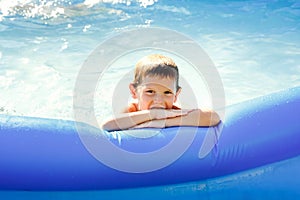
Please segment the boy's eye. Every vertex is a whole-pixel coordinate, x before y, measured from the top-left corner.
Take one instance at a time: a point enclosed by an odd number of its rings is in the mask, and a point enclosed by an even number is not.
[[[146,90],[146,93],[150,94],[154,94],[155,93],[154,90]]]
[[[170,91],[165,91],[164,94],[169,95],[174,94]]]
[[[154,90],[148,89],[150,90],[146,90],[145,93],[149,95],[153,95],[157,92]],[[173,94],[173,92],[171,91],[165,91],[163,92],[165,95],[169,95],[168,96]]]

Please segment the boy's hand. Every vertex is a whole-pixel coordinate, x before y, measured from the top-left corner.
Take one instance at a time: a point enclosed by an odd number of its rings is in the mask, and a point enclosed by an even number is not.
[[[175,110],[171,109],[173,110],[159,109],[151,109],[150,111],[151,119],[154,120],[164,119],[177,117],[187,115],[189,113],[193,111],[194,110],[187,110],[189,109],[181,110]]]

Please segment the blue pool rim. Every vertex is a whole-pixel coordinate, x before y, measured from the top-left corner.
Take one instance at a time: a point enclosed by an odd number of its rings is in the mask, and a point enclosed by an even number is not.
[[[0,188],[1,192],[18,191],[50,191],[73,192],[118,190],[122,189],[133,190],[145,187],[165,187],[169,185],[184,185],[195,182],[212,180],[216,182],[221,181],[224,176],[236,176],[240,173],[298,157],[300,153],[300,125],[298,116],[300,112],[300,86],[244,102],[226,108],[226,118],[222,124],[223,128],[222,133],[212,150],[203,158],[199,158],[199,148],[203,142],[208,127],[172,127],[161,129],[158,136],[142,139],[120,135],[125,137],[120,141],[109,134],[102,134],[100,138],[107,138],[115,145],[120,145],[125,149],[139,152],[143,149],[159,147],[172,139],[180,128],[188,134],[191,131],[197,131],[194,141],[184,154],[171,165],[155,171],[144,173],[130,173],[119,171],[103,164],[90,154],[81,141],[78,135],[75,122],[64,120],[2,115],[0,117],[0,156],[1,160],[0,181]],[[99,130],[86,124],[81,123],[82,128],[86,129],[86,135],[99,135]],[[264,180],[285,179],[284,175],[277,176],[273,172]],[[258,178],[257,182],[251,178],[251,184],[253,188],[258,187],[262,180]],[[294,171],[289,170],[289,176]],[[262,183],[268,186],[272,183]],[[136,130],[129,130],[132,134]],[[294,170],[295,176],[299,173]],[[292,190],[288,192],[296,192]]]

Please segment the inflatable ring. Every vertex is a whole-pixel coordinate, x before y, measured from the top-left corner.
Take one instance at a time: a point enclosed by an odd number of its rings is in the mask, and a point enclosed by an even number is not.
[[[0,191],[21,191],[25,190],[36,191],[73,191],[118,189],[147,187],[175,184],[185,184],[197,181],[217,180],[227,175],[233,176],[244,171],[294,158],[300,155],[300,125],[299,121],[300,105],[300,87],[297,87],[230,106],[226,107],[226,116],[223,125],[222,135],[218,138],[212,150],[204,158],[199,158],[199,150],[208,127],[181,127],[187,134],[191,131],[197,131],[196,137],[191,145],[181,157],[169,166],[158,170],[146,173],[127,173],[110,168],[95,159],[85,148],[81,142],[75,127],[75,122],[64,120],[0,115]],[[121,139],[112,134],[104,134],[100,137],[108,138],[113,143],[127,150],[138,152],[146,152],[160,147],[172,139],[179,127],[160,129],[160,134],[146,139],[127,136],[123,132],[119,132]],[[86,134],[92,136],[100,133],[97,129],[82,122],[81,127],[86,129]],[[127,130],[133,132],[142,130]],[[258,186],[253,183],[253,187]]]

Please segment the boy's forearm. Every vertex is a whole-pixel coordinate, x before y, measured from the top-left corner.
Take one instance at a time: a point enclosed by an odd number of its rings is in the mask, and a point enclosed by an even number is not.
[[[198,109],[191,112],[187,115],[174,118],[166,119],[165,120],[165,125],[166,127],[177,126],[213,126],[217,125],[220,121],[220,119],[217,113],[213,111],[203,111],[199,109]]]
[[[131,113],[126,113],[122,114],[115,118],[107,121],[103,124],[102,123],[102,128],[109,131],[125,129],[127,129],[147,121],[150,121],[152,118],[149,111],[145,110],[146,111],[142,111]]]
[[[197,109],[191,112],[186,115],[170,118],[157,120],[165,124],[165,127],[178,126],[213,126],[217,125],[220,121],[218,114],[213,111],[204,111]],[[151,120],[156,120],[154,114],[148,110],[144,110],[146,111],[141,111],[133,113],[129,113],[123,114],[115,119],[110,120],[106,122],[102,125],[102,128],[109,131],[125,129],[128,129],[140,124],[147,122]]]

